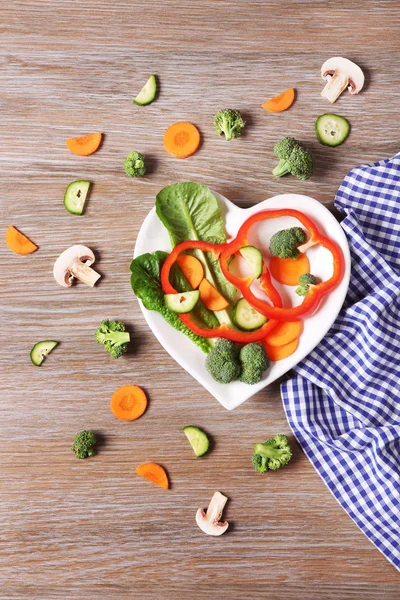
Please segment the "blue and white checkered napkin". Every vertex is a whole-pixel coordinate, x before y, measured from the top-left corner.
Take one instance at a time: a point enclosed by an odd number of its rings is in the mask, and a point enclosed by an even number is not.
[[[337,500],[363,532],[396,568],[400,569],[400,153],[390,159],[353,169],[345,178],[336,195],[335,205],[345,216],[342,226],[348,238],[352,260],[352,268],[349,291],[341,313],[325,338],[295,369],[296,377],[282,384],[281,392],[289,424],[311,462]]]

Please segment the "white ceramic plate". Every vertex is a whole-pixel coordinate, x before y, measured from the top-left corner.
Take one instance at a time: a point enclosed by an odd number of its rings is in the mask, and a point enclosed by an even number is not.
[[[286,359],[273,363],[261,382],[252,386],[236,381],[226,385],[215,382],[207,372],[205,366],[205,354],[184,335],[174,329],[156,312],[145,309],[141,303],[141,309],[148,324],[155,336],[170,355],[200,383],[228,410],[233,409],[291,369],[311,351],[325,335],[335,320],[341,308],[347,292],[350,274],[350,255],[347,241],[344,232],[334,217],[322,204],[307,196],[288,194],[272,197],[248,209],[239,208],[221,195],[214,193],[220,205],[225,221],[226,231],[229,239],[234,237],[242,223],[251,215],[264,209],[285,208],[297,209],[311,218],[323,232],[340,246],[344,254],[346,267],[344,278],[336,289],[324,299],[316,313],[304,321],[304,327],[296,352]],[[158,250],[172,251],[167,231],[157,216],[154,207],[147,216],[139,232],[135,247],[134,256]],[[268,248],[271,235],[281,229],[300,224],[294,218],[287,217],[263,221],[253,226],[250,232],[249,241],[261,250]],[[312,273],[319,278],[326,279],[332,274],[332,261],[330,253],[324,248],[318,246],[307,250]],[[294,293],[295,287],[282,286],[274,281],[283,298],[290,298],[294,305],[301,303],[302,299]],[[238,269],[245,269],[242,263]]]

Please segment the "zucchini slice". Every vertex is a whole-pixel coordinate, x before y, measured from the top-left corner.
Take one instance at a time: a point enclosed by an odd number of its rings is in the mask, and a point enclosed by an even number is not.
[[[192,291],[173,294],[166,294],[164,297],[166,306],[173,312],[182,314],[192,311],[198,301],[201,293],[197,290]]]
[[[350,133],[350,124],[345,118],[335,114],[326,113],[317,118],[315,125],[316,134],[321,144],[328,146],[335,147],[343,143]]]
[[[241,256],[243,257],[250,268],[254,277],[258,279],[262,275],[263,259],[262,254],[259,249],[253,246],[248,245],[239,249]]]
[[[82,215],[84,210],[84,206],[86,201],[89,189],[91,182],[86,180],[78,180],[69,184],[66,190],[64,197],[64,205],[68,212],[72,214],[78,215]]]
[[[264,325],[268,320],[265,316],[256,311],[248,302],[245,298],[240,298],[236,304],[234,308],[233,314],[233,318],[236,325],[241,329],[247,331],[252,331],[258,329]]]
[[[32,362],[35,366],[40,366],[47,355],[57,346],[59,342],[50,340],[41,341],[36,343],[33,347],[30,353],[30,357]]]
[[[205,432],[196,426],[191,426],[183,427],[183,430],[189,441],[195,453],[196,457],[200,457],[207,453],[210,444],[209,439]]]
[[[133,101],[136,105],[143,106],[150,104],[155,98],[157,89],[157,84],[155,75],[151,75],[145,85]]]

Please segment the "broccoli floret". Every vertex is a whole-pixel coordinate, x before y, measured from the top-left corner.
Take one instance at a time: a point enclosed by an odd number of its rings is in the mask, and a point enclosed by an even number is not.
[[[317,283],[317,279],[310,273],[305,273],[300,276],[298,281],[299,285],[296,289],[295,292],[300,296],[307,296],[308,293],[310,289],[310,286],[316,285]]]
[[[236,110],[230,109],[225,109],[217,112],[214,118],[214,124],[216,128],[216,133],[220,135],[224,134],[227,141],[229,141],[233,138],[239,137],[241,133],[241,129],[245,126],[245,123],[241,116],[240,112]]]
[[[300,253],[298,247],[306,242],[307,238],[305,231],[299,227],[293,227],[291,228],[279,231],[271,237],[269,249],[272,255],[282,258],[291,258],[295,260],[300,257]]]
[[[261,443],[255,444],[252,460],[253,465],[256,471],[260,473],[264,473],[270,470],[277,470],[288,463],[292,456],[292,451],[286,436],[282,434],[279,434],[274,437],[269,439],[261,445]]]
[[[238,347],[230,340],[220,338],[207,356],[206,361],[206,368],[215,381],[226,384],[239,378],[241,371],[241,367],[238,354]]]
[[[123,164],[125,172],[128,176],[133,177],[144,176],[146,173],[145,159],[144,155],[139,152],[135,151],[131,151],[128,155]]]
[[[75,454],[78,459],[84,459],[92,456],[96,453],[94,447],[96,443],[96,436],[92,431],[88,431],[84,430],[79,433],[75,436],[73,445],[72,450]]]
[[[110,353],[113,358],[118,358],[127,351],[127,345],[130,340],[130,334],[126,332],[124,323],[117,321],[111,321],[107,319],[102,321],[95,333],[95,338],[97,342],[104,345],[106,350]]]
[[[252,385],[261,381],[264,371],[269,368],[270,362],[264,347],[261,343],[256,342],[245,345],[242,349],[241,348],[239,357],[241,362],[242,370],[240,377],[240,381]]]
[[[291,137],[286,137],[276,144],[274,148],[275,155],[280,159],[278,164],[272,172],[275,177],[280,177],[289,173],[302,180],[307,180],[312,176],[314,168],[314,162],[311,152],[295,139]]]

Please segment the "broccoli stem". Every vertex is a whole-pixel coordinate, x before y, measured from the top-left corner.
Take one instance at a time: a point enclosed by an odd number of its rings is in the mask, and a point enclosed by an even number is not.
[[[130,336],[129,332],[110,332],[106,334],[105,335],[105,339],[109,341],[112,341],[119,345],[130,341]]]
[[[277,166],[273,169],[272,174],[276,177],[280,177],[288,173],[290,173],[290,169],[289,164],[285,159],[280,159],[280,160]]]
[[[286,454],[284,453],[288,452],[284,449],[280,449],[273,446],[270,446],[266,444],[258,443],[259,444],[255,444],[254,450],[254,454],[257,454],[267,458],[277,458],[282,453]]]

